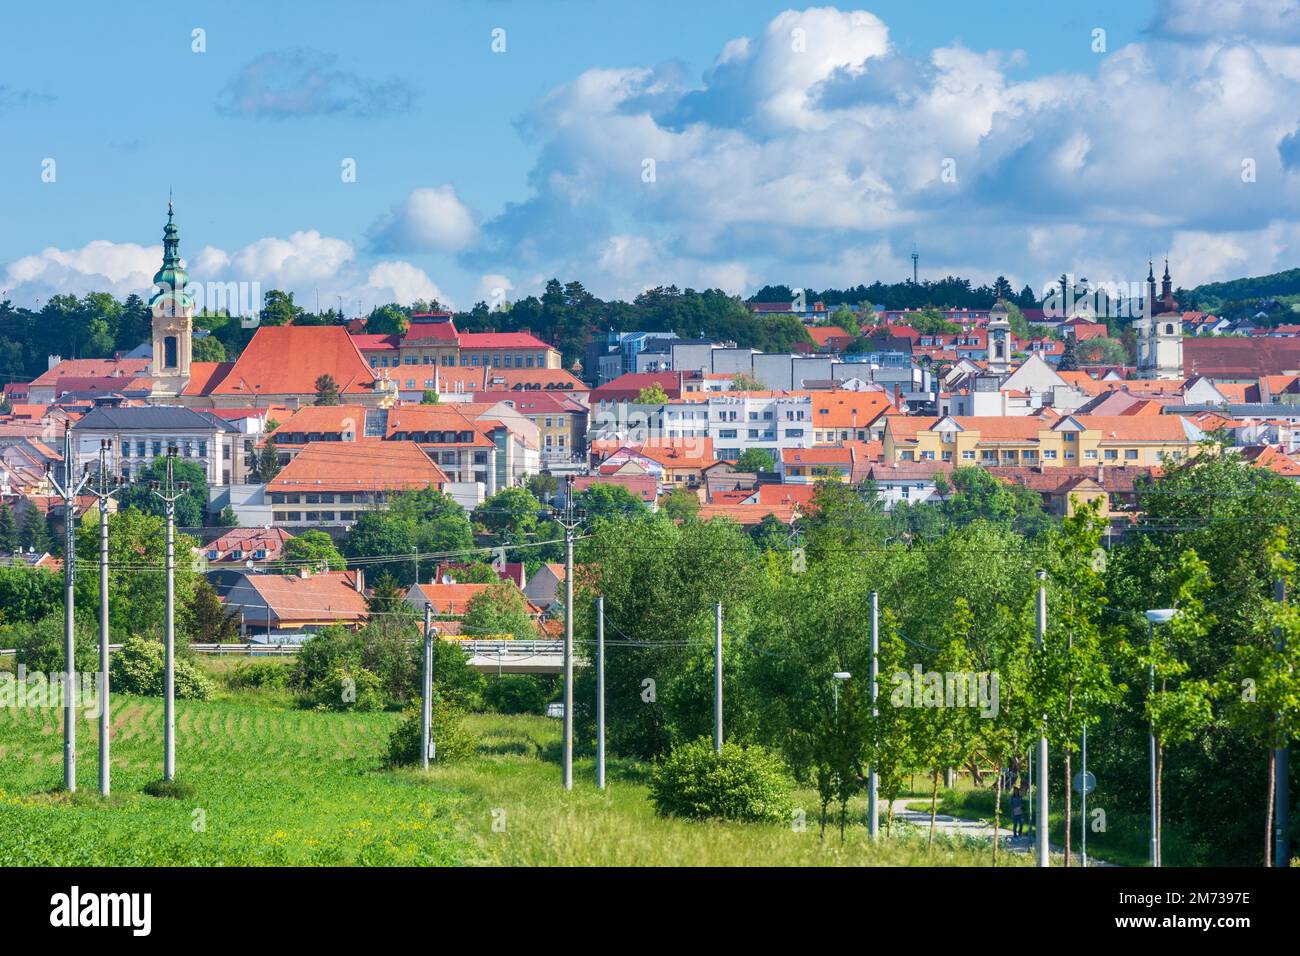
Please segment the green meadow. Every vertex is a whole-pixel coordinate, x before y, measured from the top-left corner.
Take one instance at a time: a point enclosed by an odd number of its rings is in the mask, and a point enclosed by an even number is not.
[[[82,713],[78,729],[78,793],[62,791],[62,711],[51,708],[0,708],[0,860],[13,865],[988,865],[988,846],[941,841],[928,850],[923,832],[898,825],[892,838],[872,846],[865,832],[865,800],[853,801],[845,840],[831,827],[820,837],[815,793],[795,791],[794,805],[806,807],[806,825],[766,825],[665,819],[656,815],[647,795],[648,766],[612,759],[607,790],[596,789],[591,758],[576,762],[574,791],[565,793],[560,784],[560,722],[540,717],[479,714],[466,718],[480,743],[473,759],[423,770],[385,768],[388,735],[398,721],[397,714],[335,714],[300,709],[284,691],[223,691],[214,701],[177,704],[177,786],[166,792],[156,786],[161,774],[163,709],[161,699],[113,695],[112,795],[105,801],[97,792],[97,719]],[[1024,864],[1003,854],[1002,865]]]

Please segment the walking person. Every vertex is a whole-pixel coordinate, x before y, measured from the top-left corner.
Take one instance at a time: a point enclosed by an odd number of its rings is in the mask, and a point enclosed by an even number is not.
[[[1017,838],[1023,835],[1024,819],[1024,800],[1021,794],[1021,790],[1018,786],[1013,792],[1010,801],[1010,805],[1013,823],[1013,837]]]

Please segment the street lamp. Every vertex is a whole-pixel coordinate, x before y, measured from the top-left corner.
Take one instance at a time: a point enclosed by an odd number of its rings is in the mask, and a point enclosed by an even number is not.
[[[1150,865],[1154,867],[1160,867],[1160,851],[1157,833],[1157,819],[1158,815],[1156,785],[1156,744],[1153,719],[1149,719],[1149,766],[1150,788],[1150,845],[1149,849]],[[1148,641],[1152,654],[1149,664],[1149,702],[1154,697],[1155,683],[1155,672],[1153,648],[1154,632],[1154,625],[1167,623],[1176,615],[1176,609],[1153,609],[1144,612],[1148,623]]]
[[[833,672],[834,712],[837,718],[838,710],[838,687],[840,682],[851,678],[851,673],[846,671]]]

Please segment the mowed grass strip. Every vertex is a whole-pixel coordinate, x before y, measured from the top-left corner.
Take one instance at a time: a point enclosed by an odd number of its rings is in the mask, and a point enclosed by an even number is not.
[[[894,838],[872,845],[865,833],[865,799],[853,800],[844,842],[833,825],[820,837],[816,793],[796,790],[793,804],[804,809],[803,823],[764,825],[667,819],[655,815],[646,784],[648,766],[611,759],[607,791],[595,789],[593,760],[577,760],[573,792],[561,788],[559,722],[541,717],[474,715],[466,720],[480,740],[479,755],[461,764],[435,765],[430,771],[385,769],[382,761],[397,714],[335,714],[298,710],[283,692],[242,692],[209,702],[178,701],[177,753],[179,797],[150,797],[144,787],[162,776],[162,708],[160,700],[114,695],[113,796],[106,803],[97,796],[97,719],[85,714],[79,722],[79,794],[62,794],[62,712],[16,708],[0,709],[0,858],[13,865],[985,865],[991,857],[984,844],[941,841],[927,850],[924,834],[897,826]],[[1021,863],[1003,854],[1003,864]]]
[[[113,695],[114,721],[125,731],[113,738],[113,794],[106,804],[98,795],[97,719],[83,713],[78,728],[78,794],[62,793],[62,713],[21,708],[0,709],[0,746],[6,750],[0,765],[0,857],[9,865],[441,865],[474,862],[474,847],[459,834],[454,807],[458,798],[379,769],[395,715],[354,716],[293,711],[238,702],[178,702],[177,778],[188,791],[180,798],[148,796],[143,787],[162,776],[162,707],[158,700]],[[363,744],[352,754],[341,754],[335,743],[338,723],[347,723]]]

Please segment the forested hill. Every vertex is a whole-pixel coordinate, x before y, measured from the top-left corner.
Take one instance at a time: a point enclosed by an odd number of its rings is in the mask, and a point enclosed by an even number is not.
[[[1213,308],[1213,303],[1226,303],[1238,300],[1249,300],[1296,295],[1300,295],[1300,267],[1266,275],[1205,284],[1195,287],[1190,294],[1200,308]]]

